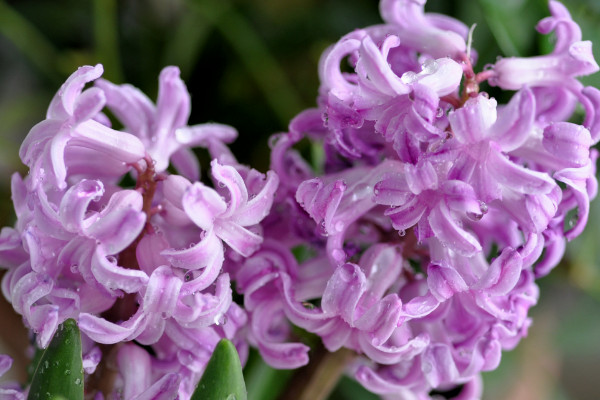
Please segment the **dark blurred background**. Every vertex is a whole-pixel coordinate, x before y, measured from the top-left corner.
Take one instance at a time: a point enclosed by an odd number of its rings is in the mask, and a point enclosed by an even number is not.
[[[26,0],[11,1],[0,0],[0,222],[2,226],[13,223],[14,219],[10,197],[10,175],[15,171],[26,173],[18,158],[19,145],[31,127],[43,119],[50,100],[63,81],[80,65],[102,63],[106,69],[104,77],[116,83],[130,82],[155,99],[159,72],[165,65],[178,65],[192,95],[192,124],[213,121],[233,125],[241,134],[232,148],[240,160],[262,171],[268,168],[268,135],[285,130],[290,119],[302,109],[314,106],[318,87],[317,66],[321,51],[352,30],[381,22],[377,0]],[[501,368],[485,375],[485,399],[600,399],[600,212],[600,203],[594,203],[587,231],[570,245],[565,261],[548,277],[541,280],[541,302],[532,312],[534,322],[529,335],[516,350],[505,354]],[[548,15],[547,0],[430,0],[425,9],[454,16],[469,25],[477,23],[473,44],[479,53],[478,71],[499,56],[525,56],[549,52],[553,38],[539,36],[534,28],[537,21]],[[596,58],[600,60],[600,0],[565,0],[565,4],[582,27],[584,38],[594,41]],[[344,379],[332,397],[338,399],[374,398]],[[16,356],[15,342],[7,339],[0,351]],[[600,85],[600,74],[583,79],[586,84]],[[3,324],[1,336],[10,337],[13,331]],[[1,323],[11,317],[4,312]]]

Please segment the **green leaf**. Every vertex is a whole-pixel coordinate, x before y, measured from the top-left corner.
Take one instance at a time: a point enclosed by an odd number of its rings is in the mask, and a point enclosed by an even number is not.
[[[31,385],[28,400],[47,399],[57,399],[82,400],[84,395],[81,339],[80,332],[74,319],[69,319],[60,325],[50,344],[41,357],[34,374]]]
[[[240,361],[234,345],[228,340],[222,339],[216,347],[208,363],[205,371],[191,399],[194,400],[247,400],[247,394]]]

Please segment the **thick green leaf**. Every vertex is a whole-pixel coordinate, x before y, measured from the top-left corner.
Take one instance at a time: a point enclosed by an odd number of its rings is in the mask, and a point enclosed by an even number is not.
[[[229,340],[223,339],[217,345],[208,363],[205,371],[192,397],[192,400],[247,400],[247,394],[240,361],[234,345]]]
[[[74,319],[70,319],[60,325],[50,344],[41,357],[34,374],[31,385],[28,400],[47,399],[57,400],[61,399],[76,400],[83,399],[84,395],[81,339],[80,332]]]

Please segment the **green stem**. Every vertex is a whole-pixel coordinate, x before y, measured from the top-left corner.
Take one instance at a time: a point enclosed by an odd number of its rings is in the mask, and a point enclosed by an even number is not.
[[[356,353],[351,350],[344,348],[332,353],[328,351],[321,345],[312,353],[310,363],[301,369],[297,370],[284,396],[279,399],[284,400],[323,400],[327,399],[338,383],[350,362],[356,357]]]

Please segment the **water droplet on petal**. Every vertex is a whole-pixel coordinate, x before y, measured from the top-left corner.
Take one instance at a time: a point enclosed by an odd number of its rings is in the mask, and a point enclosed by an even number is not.
[[[435,73],[439,69],[439,65],[437,61],[434,59],[429,59],[424,62],[422,66],[422,71],[426,74],[431,74]]]
[[[482,214],[486,214],[488,211],[488,207],[486,203],[482,201],[479,202],[480,209],[482,213]]]
[[[404,83],[408,85],[413,84],[418,78],[417,74],[415,72],[409,71],[407,72],[406,72],[402,75],[401,80]]]

